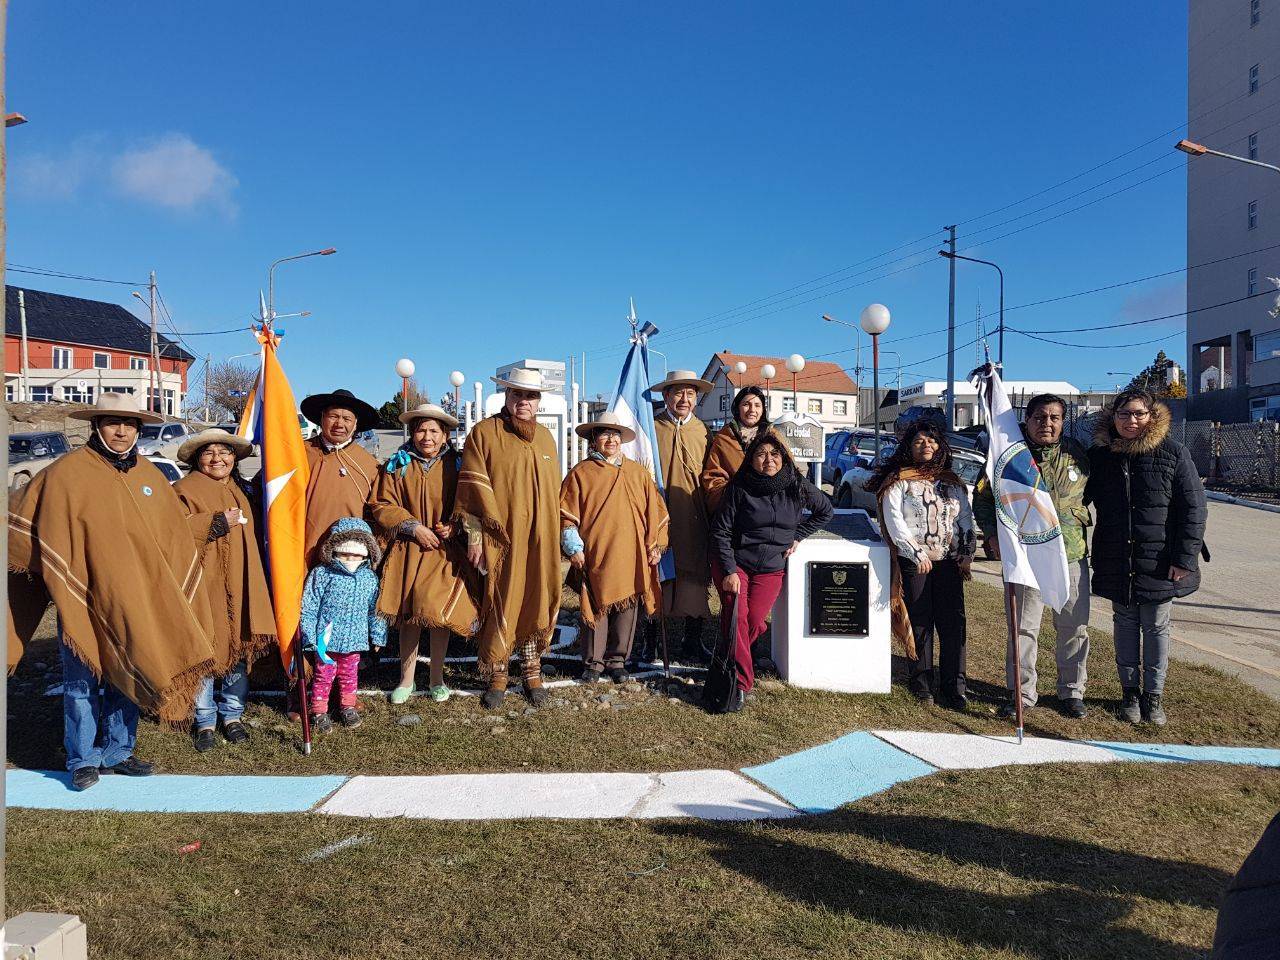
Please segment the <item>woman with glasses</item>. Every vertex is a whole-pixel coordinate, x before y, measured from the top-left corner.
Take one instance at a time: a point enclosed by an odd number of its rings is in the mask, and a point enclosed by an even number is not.
[[[1112,601],[1117,665],[1123,690],[1120,718],[1131,723],[1146,721],[1161,727],[1167,720],[1162,700],[1167,669],[1172,599],[1191,595],[1200,585],[1199,566],[1207,512],[1203,487],[1188,449],[1170,437],[1171,416],[1167,407],[1142,388],[1122,391],[1096,426],[1090,455],[1090,474],[1085,497],[1094,505],[1098,517],[1092,541],[1092,593]]]

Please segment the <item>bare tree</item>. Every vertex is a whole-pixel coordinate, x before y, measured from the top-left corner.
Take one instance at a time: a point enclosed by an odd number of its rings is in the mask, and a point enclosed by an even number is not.
[[[210,365],[207,381],[207,392],[211,418],[215,421],[239,420],[242,414],[257,377],[257,370],[232,361],[218,361]],[[187,401],[188,408],[194,410],[198,406],[203,406],[204,398]]]

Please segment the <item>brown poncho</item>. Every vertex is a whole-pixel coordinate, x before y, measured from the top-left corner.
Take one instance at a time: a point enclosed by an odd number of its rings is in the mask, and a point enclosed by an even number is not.
[[[700,480],[709,516],[714,514],[724,493],[725,488],[745,459],[745,453],[749,443],[742,440],[736,421],[730,421],[714,435]],[[776,433],[771,426],[770,431]]]
[[[708,601],[710,578],[708,551],[709,516],[700,484],[700,477],[705,465],[711,432],[702,421],[693,418],[681,426],[665,414],[655,419],[655,429],[663,481],[663,490],[671,520],[669,540],[675,564],[676,578],[664,584],[663,613],[672,616],[709,618],[711,613]]]
[[[555,627],[561,593],[558,492],[560,485],[558,452],[552,435],[538,423],[514,421],[503,412],[478,423],[467,436],[456,494],[454,519],[479,525],[483,532],[486,576],[478,638],[481,675],[492,676],[495,667],[505,668],[514,647],[533,640],[542,651],[548,646]]]
[[[201,589],[202,570],[196,543],[207,539],[209,525],[190,524],[177,496],[156,466],[142,456],[126,473],[118,470],[88,447],[66,455],[36,475],[9,512],[9,667],[12,672],[51,600],[60,615],[64,641],[88,668],[135,703],[169,723],[179,724],[190,717],[196,689],[216,665],[210,638],[213,629],[206,592]]]
[[[381,573],[382,579],[377,611],[396,626],[410,624],[428,628],[446,628],[465,637],[474,634],[478,625],[479,578],[465,559],[465,535],[459,523],[455,535],[438,549],[425,550],[415,541],[398,536],[401,525],[412,520],[431,528],[453,516],[460,458],[454,451],[448,451],[427,470],[416,458],[404,470],[381,470],[370,506],[376,532],[389,543]]]
[[[255,533],[255,518],[249,501],[233,480],[219,481],[194,470],[172,487],[188,515],[202,524],[212,524],[214,517],[227,509],[240,508],[248,524],[231,524],[227,533],[206,542],[202,550],[203,587],[207,594],[213,622],[214,676],[221,676],[243,659],[251,666],[275,641],[276,630],[270,596]]]
[[[649,472],[633,460],[623,458],[620,467],[593,458],[576,465],[565,479],[560,491],[560,514],[562,528],[576,527],[584,541],[585,575],[571,569],[569,584],[579,591],[581,616],[587,627],[594,627],[597,617],[643,602],[646,612],[652,615],[657,609],[658,588],[656,569],[648,563],[648,552],[655,546],[664,551],[668,540],[669,513]]]
[[[352,442],[339,449],[327,450],[321,437],[317,436],[305,442],[310,471],[306,494],[305,550],[309,568],[319,562],[318,553],[319,544],[334,522],[347,516],[365,519],[366,504],[369,499],[379,468],[376,460],[358,444]]]

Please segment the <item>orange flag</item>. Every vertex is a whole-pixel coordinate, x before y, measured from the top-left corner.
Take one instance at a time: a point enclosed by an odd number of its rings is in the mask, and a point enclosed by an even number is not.
[[[306,502],[309,468],[292,391],[276,353],[281,338],[269,330],[256,334],[262,346],[259,376],[249,396],[238,433],[257,443],[261,452],[261,475],[263,491],[263,514],[262,521],[280,654],[286,670],[292,673],[304,585],[307,572],[304,553]]]

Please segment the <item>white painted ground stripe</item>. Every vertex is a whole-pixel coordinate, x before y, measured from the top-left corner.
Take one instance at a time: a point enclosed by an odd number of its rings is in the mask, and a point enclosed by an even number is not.
[[[978,769],[1009,765],[1070,762],[1116,762],[1119,758],[1111,751],[1085,743],[1033,737],[1026,737],[1021,745],[1014,738],[947,733],[871,730],[876,737],[940,769]]]

